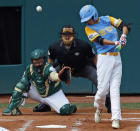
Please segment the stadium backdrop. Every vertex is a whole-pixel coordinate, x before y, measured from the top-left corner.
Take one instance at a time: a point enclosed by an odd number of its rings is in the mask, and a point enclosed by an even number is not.
[[[120,0],[112,2],[112,0],[0,0],[0,11],[4,11],[7,15],[7,25],[12,25],[12,20],[18,20],[18,24],[15,25],[15,29],[12,30],[9,26],[6,26],[10,36],[17,34],[18,38],[16,37],[13,41],[13,37],[8,37],[7,35],[8,40],[7,45],[11,51],[10,57],[15,55],[15,59],[18,56],[16,64],[11,62],[10,64],[6,64],[3,62],[0,66],[0,94],[10,94],[12,91],[15,84],[21,77],[24,70],[26,66],[30,61],[30,53],[33,49],[37,48],[41,48],[47,50],[49,45],[56,40],[60,39],[59,31],[63,25],[69,24],[73,25],[76,29],[77,35],[80,39],[88,40],[84,32],[84,26],[80,22],[79,14],[79,10],[83,5],[87,4],[91,4],[95,5],[98,11],[99,16],[104,15],[108,15],[113,16],[117,18],[122,18],[124,21],[133,23],[132,30],[128,37],[128,42],[126,47],[121,51],[122,55],[123,67],[123,75],[121,87],[121,94],[139,94],[140,92],[139,82],[140,80],[139,76],[140,72],[140,65],[139,52],[140,46],[139,42],[140,24],[140,19],[139,14],[140,10],[139,6],[140,2],[137,0],[130,1],[126,0]],[[80,94],[82,93],[91,94],[96,92],[96,89],[89,80],[84,79],[80,78],[72,78],[72,84],[68,87],[64,84],[64,91],[71,94],[76,93]],[[16,19],[8,17],[11,16],[10,11],[11,8],[17,12]],[[39,5],[42,6],[42,12],[37,12],[35,7]],[[13,49],[9,45],[16,46],[14,47],[18,49]],[[1,54],[5,54],[4,49]],[[17,45],[14,44],[18,41]],[[3,14],[1,12],[1,17]]]

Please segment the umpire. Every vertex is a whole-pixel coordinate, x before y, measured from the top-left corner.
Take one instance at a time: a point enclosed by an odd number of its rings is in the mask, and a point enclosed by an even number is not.
[[[81,77],[86,78],[92,81],[92,82],[97,88],[97,83],[96,64],[96,57],[95,52],[89,44],[89,43],[86,42],[82,40],[76,38],[76,34],[74,29],[72,26],[68,25],[67,25],[63,27],[60,34],[61,34],[61,40],[50,45],[49,49],[48,50],[48,58],[49,56],[48,62],[52,63],[56,70],[59,72],[63,66],[67,66],[71,67],[72,71],[72,76],[77,77]],[[110,97],[108,94],[107,97],[106,102],[107,112],[110,113],[111,111]]]

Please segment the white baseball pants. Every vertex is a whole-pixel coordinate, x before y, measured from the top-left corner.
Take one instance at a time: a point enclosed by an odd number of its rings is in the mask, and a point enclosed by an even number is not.
[[[58,113],[60,113],[60,109],[63,105],[68,104],[70,104],[69,100],[68,100],[62,90],[60,90],[57,92],[53,94],[52,95],[45,98],[42,98],[37,91],[37,89],[32,85],[31,85],[28,95],[28,97],[38,102],[43,103],[48,105],[52,108]]]
[[[95,96],[94,107],[102,109],[104,107],[105,103],[106,94],[109,92],[110,89],[111,106],[112,115],[112,119],[117,119],[121,120],[122,119],[121,116],[120,99],[120,88],[122,73],[122,65],[120,53],[118,56],[109,55],[111,54],[107,53],[106,55],[99,54],[98,56],[97,65],[97,72],[98,88],[97,92]]]

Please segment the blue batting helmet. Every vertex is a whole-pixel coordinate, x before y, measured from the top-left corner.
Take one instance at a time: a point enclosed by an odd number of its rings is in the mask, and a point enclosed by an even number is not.
[[[93,16],[95,21],[98,20],[98,13],[96,9],[93,5],[86,5],[84,6],[80,9],[80,13],[81,23],[84,22],[88,21],[89,20],[90,20]]]

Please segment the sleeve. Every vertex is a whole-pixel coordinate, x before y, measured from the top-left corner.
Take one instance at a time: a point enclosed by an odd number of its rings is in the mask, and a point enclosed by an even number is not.
[[[93,58],[95,56],[95,52],[94,49],[92,49],[91,45],[87,43],[86,44],[86,49],[85,47],[86,55],[88,58]]]
[[[55,55],[55,50],[53,46],[55,45],[51,45],[48,50],[48,55],[49,59],[55,60],[56,56]]]
[[[121,19],[117,19],[113,17],[109,16],[109,17],[111,24],[112,25],[116,27],[120,27],[119,26],[122,22],[122,20]]]
[[[58,74],[55,69],[51,64],[49,64],[48,71],[49,76],[48,76],[51,81],[60,81],[60,78],[59,80]]]
[[[89,27],[85,27],[85,31],[87,36],[88,36],[88,39],[92,42],[94,42],[97,37],[101,35],[100,34]]]
[[[29,73],[30,75],[29,67],[29,65],[24,72],[24,73],[20,81],[21,82],[26,86],[30,86],[30,80]]]
[[[30,78],[29,80],[28,75],[27,71],[28,73],[27,69],[26,69],[22,77],[18,83],[16,85],[14,89],[15,90],[21,93],[26,92],[28,92],[31,84],[30,83]]]
[[[48,65],[47,63],[43,72],[44,76],[48,77],[49,76],[51,72],[56,72],[55,68],[53,67],[52,63],[49,63]]]

